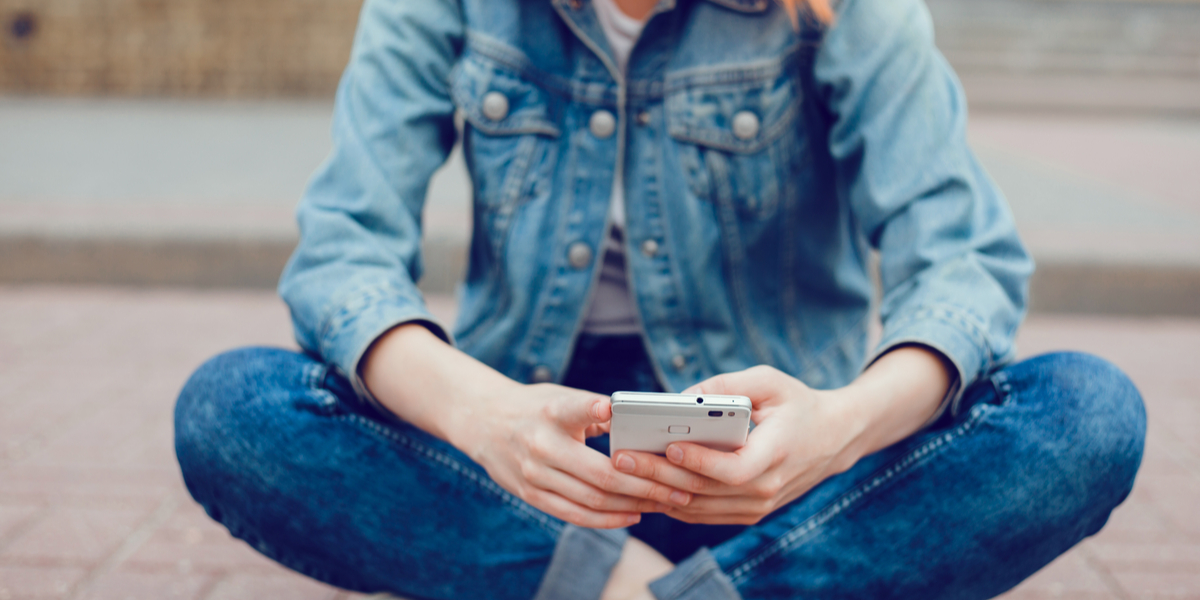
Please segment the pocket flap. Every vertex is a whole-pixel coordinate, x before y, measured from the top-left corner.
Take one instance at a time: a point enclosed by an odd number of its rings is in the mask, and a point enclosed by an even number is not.
[[[472,126],[488,135],[509,135],[536,134],[557,137],[562,133],[551,118],[551,107],[549,95],[544,90],[491,60],[475,55],[467,55],[460,61],[452,75],[452,96],[455,104]],[[493,104],[490,117],[485,111],[485,103],[490,95],[502,95],[505,108],[501,117]]]
[[[679,82],[677,89],[668,93],[665,100],[668,132],[674,139],[743,154],[758,153],[785,132],[792,124],[799,109],[801,96],[792,79],[782,76],[753,82],[686,84]],[[674,87],[668,81],[668,89]]]

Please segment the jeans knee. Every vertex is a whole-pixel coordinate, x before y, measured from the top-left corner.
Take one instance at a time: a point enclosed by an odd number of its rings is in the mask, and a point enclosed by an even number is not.
[[[1146,430],[1146,416],[1142,397],[1134,384],[1124,372],[1104,359],[1084,353],[1059,353],[1041,357],[1050,388],[1046,390],[1057,405],[1061,430],[1069,444],[1068,456],[1073,463],[1073,472],[1081,479],[1096,502],[1114,507],[1128,495],[1141,462]]]
[[[221,464],[221,449],[237,439],[241,419],[239,413],[260,389],[261,383],[272,371],[271,364],[293,353],[278,349],[250,347],[228,351],[209,359],[192,374],[180,392],[175,406],[174,419],[174,436],[176,455],[185,481],[195,497],[198,490],[195,484],[199,481],[211,479]]]

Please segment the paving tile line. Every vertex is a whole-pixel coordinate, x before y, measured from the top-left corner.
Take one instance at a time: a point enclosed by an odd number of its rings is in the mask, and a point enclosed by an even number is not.
[[[49,516],[55,507],[48,505],[44,505],[39,507],[21,523],[11,528],[7,535],[0,536],[0,555],[10,545],[23,536]]]
[[[1173,431],[1160,427],[1155,427],[1162,430],[1157,432],[1154,438],[1147,438],[1147,443],[1154,443],[1181,467],[1200,480],[1200,463],[1194,455],[1183,446],[1182,442]],[[1148,422],[1153,425],[1153,420]]]
[[[176,511],[182,503],[182,491],[171,491],[159,504],[153,512],[134,529],[108,558],[90,571],[76,583],[65,597],[65,600],[75,600],[87,592],[97,580],[116,569],[133,555]]]
[[[1090,570],[1101,580],[1111,593],[1120,600],[1134,600],[1130,594],[1092,550],[1086,540],[1072,549],[1081,556],[1086,567]]]

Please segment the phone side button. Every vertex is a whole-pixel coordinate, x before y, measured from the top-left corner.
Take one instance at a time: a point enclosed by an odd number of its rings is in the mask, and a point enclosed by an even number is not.
[[[676,426],[668,426],[668,433],[673,434],[686,434],[690,433],[690,426],[674,425]]]

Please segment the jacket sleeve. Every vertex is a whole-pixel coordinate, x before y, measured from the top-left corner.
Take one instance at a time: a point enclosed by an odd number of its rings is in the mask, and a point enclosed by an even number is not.
[[[882,340],[868,363],[898,345],[919,344],[937,350],[953,363],[959,378],[946,403],[956,409],[960,391],[1014,356],[1013,334],[1024,316],[1033,263],[1018,237],[1012,215],[999,189],[979,164],[966,142],[967,103],[957,78],[935,46],[931,19],[921,0],[844,0],[817,56],[815,74],[820,95],[833,118],[828,144],[835,164],[838,191],[868,243],[880,253]]]
[[[373,341],[391,328],[407,322],[420,322],[449,342],[448,332],[428,311],[415,284],[421,274],[422,209],[430,176],[445,160],[454,141],[453,106],[449,93],[449,75],[462,48],[463,26],[459,6],[452,0],[368,0],[362,10],[351,57],[338,88],[334,109],[332,153],[311,180],[297,210],[301,239],[282,275],[278,290],[290,309],[296,337],[303,349],[316,353],[350,379],[360,393],[366,392],[357,375],[358,363]]]

